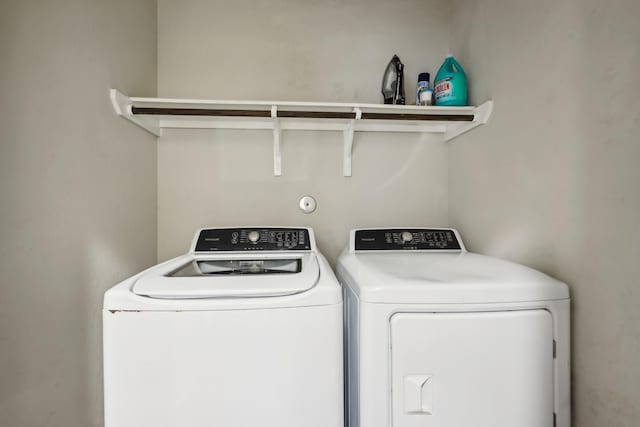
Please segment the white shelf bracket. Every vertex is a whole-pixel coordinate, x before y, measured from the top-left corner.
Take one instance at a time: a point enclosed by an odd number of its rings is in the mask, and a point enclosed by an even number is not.
[[[354,106],[354,111],[356,115],[355,119],[349,121],[346,128],[343,132],[344,141],[343,177],[352,177],[352,154],[353,142],[355,131],[355,126],[356,120],[360,120],[362,116],[362,112],[360,108]]]
[[[159,122],[159,119],[153,117],[137,116],[132,114],[132,102],[130,98],[122,93],[115,89],[110,89],[110,97],[113,109],[120,116],[128,120],[156,136],[161,136],[161,130]]]
[[[493,105],[493,101],[489,100],[474,109],[474,120],[463,124],[455,125],[450,125],[445,132],[444,137],[444,141],[449,141],[479,126],[487,123],[492,113]]]
[[[273,122],[273,136],[274,172],[274,176],[282,176],[281,157],[281,146],[280,148],[281,132],[280,122],[277,113],[277,106],[273,105],[271,108],[271,115]]]

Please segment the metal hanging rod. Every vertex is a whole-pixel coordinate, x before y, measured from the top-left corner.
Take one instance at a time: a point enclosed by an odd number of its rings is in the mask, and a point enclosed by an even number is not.
[[[193,116],[222,117],[260,117],[271,118],[272,114],[270,110],[250,110],[228,109],[181,108],[143,107],[131,106],[131,114],[137,115]],[[404,113],[385,113],[363,112],[361,116],[361,120],[391,120],[414,121],[455,121],[470,122],[474,120],[474,115],[464,114],[426,114]],[[339,119],[356,120],[356,113],[352,112],[312,111],[302,111],[280,110],[276,112],[278,118],[300,118]]]

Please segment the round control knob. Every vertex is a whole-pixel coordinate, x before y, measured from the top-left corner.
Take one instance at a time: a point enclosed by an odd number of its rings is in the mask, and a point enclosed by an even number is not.
[[[409,232],[406,231],[401,234],[401,239],[402,237],[403,242],[409,242],[411,241],[413,236],[411,236],[413,235]]]
[[[260,235],[258,231],[252,231],[248,233],[248,237],[249,241],[253,243],[257,243],[260,237]]]

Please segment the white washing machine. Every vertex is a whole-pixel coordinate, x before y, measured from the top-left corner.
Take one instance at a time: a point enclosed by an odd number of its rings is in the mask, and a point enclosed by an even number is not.
[[[345,289],[348,427],[570,427],[570,300],[567,286],[538,271],[506,261],[467,252],[458,233],[451,229],[392,228],[352,230],[350,237],[350,245],[338,259],[337,274]]]
[[[158,265],[122,282],[105,293],[103,310],[105,427],[249,427],[343,427],[342,295],[340,286],[326,260],[317,250],[312,229],[306,228],[261,228],[205,228],[197,233],[189,253]]]

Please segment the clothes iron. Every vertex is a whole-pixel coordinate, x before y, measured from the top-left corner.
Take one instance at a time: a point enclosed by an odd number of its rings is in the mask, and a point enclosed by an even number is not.
[[[382,82],[382,92],[384,99],[384,104],[398,104],[405,105],[404,79],[403,74],[404,65],[398,56],[394,55],[386,68]]]

